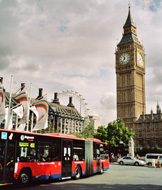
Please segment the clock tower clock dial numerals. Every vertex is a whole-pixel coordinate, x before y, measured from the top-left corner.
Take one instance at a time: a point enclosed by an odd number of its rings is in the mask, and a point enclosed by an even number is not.
[[[120,56],[119,60],[121,64],[127,64],[128,63],[130,59],[130,55],[128,53],[124,53]]]

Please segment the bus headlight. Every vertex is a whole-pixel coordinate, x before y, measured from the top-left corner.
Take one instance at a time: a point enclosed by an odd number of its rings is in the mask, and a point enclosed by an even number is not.
[[[15,166],[14,173],[17,173],[18,167],[18,163],[15,163]]]

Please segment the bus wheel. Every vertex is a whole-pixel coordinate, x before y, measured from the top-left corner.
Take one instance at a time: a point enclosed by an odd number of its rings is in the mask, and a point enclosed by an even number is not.
[[[104,172],[104,167],[102,163],[102,166],[100,170],[100,174],[103,174]]]
[[[75,179],[80,179],[81,175],[81,168],[78,166],[76,166],[75,171]]]
[[[23,185],[29,185],[31,181],[31,175],[29,171],[27,170],[22,170],[20,173],[19,178],[20,184]]]

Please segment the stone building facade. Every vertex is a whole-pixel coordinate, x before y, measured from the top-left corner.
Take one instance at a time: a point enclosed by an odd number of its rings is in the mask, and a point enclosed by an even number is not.
[[[159,106],[159,104],[157,104],[157,109],[156,113],[153,113],[152,109],[150,113],[151,114],[141,114],[138,119],[134,122],[133,127],[133,131],[134,131],[136,135],[135,140],[137,146],[140,147],[162,147],[162,115],[161,110]]]
[[[143,147],[162,147],[162,116],[160,107],[157,104],[157,112],[154,114],[152,110],[150,114],[146,114],[145,93],[145,55],[144,48],[142,44],[138,39],[135,25],[131,16],[130,5],[128,11],[128,16],[125,23],[123,27],[123,35],[121,40],[117,45],[115,54],[116,56],[116,80],[117,102],[117,118],[121,118],[125,124],[128,128],[132,128],[136,135],[134,139],[136,146]]]
[[[48,126],[47,131],[50,132],[56,132],[66,134],[77,133],[81,133],[83,129],[84,125],[84,119],[80,114],[75,107],[72,102],[72,97],[69,97],[69,102],[67,106],[63,105],[60,104],[58,96],[58,93],[54,93],[54,98],[51,102],[47,102],[49,103],[48,122]],[[37,98],[35,99],[41,99],[39,98],[43,97],[43,89],[41,88],[39,88],[39,93]],[[30,129],[30,126],[29,127]]]
[[[100,125],[101,127],[101,120],[99,116],[97,116],[89,115],[89,125],[94,126],[94,130],[96,131],[97,130]]]
[[[54,98],[55,99],[51,102],[49,102],[49,108],[50,106],[49,113],[49,125],[52,125],[54,130],[64,134],[79,133],[81,133],[83,129],[84,125],[84,119],[77,110],[74,106],[72,102],[72,97],[69,97],[69,103],[67,106],[61,105],[60,104],[57,93],[55,93]]]
[[[123,35],[121,40],[117,46],[116,51],[116,79],[117,85],[116,83],[117,89],[117,118],[122,118],[127,127],[132,127],[132,123],[137,119],[140,114],[144,112],[145,114],[145,80],[145,55],[143,45],[139,42],[136,31],[136,27],[132,19],[130,11],[130,7],[129,6],[128,16],[124,26],[123,27]]]

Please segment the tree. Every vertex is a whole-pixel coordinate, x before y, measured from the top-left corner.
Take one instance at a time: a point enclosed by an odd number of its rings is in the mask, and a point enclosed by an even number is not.
[[[109,144],[110,144],[115,147],[118,146],[119,146],[119,144],[123,143],[124,146],[127,146],[128,145],[128,141],[131,135],[133,138],[134,134],[132,131],[132,129],[129,130],[120,119],[118,119],[114,121],[109,123],[107,127],[107,131],[108,139]]]
[[[48,124],[48,128],[39,130],[39,133],[55,133],[60,131],[58,130],[59,131],[54,131],[53,125],[54,124],[50,123]]]
[[[85,127],[84,126],[82,133],[82,134],[85,139],[88,138],[93,138],[94,136],[94,126],[89,125]]]
[[[76,133],[70,133],[70,135],[74,135],[78,138],[84,138],[82,134],[83,133],[74,132]]]
[[[109,151],[113,151],[115,153],[121,152],[124,153],[128,152],[128,141],[131,135],[133,138],[135,135],[132,131],[132,129],[129,129],[126,127],[125,126],[121,119],[117,119],[112,122],[108,123],[108,124],[107,128],[106,128],[102,126],[99,127],[96,134],[94,136],[104,142],[107,142],[109,145]]]
[[[99,126],[97,130],[97,133],[94,134],[94,137],[101,140],[103,142],[107,142],[107,131],[105,127],[106,126]]]
[[[83,139],[89,138],[93,138],[94,136],[94,126],[89,125],[85,127],[84,127],[82,131],[82,133],[77,133],[79,132],[73,133],[70,134],[73,135],[74,135],[78,138],[85,138]]]

